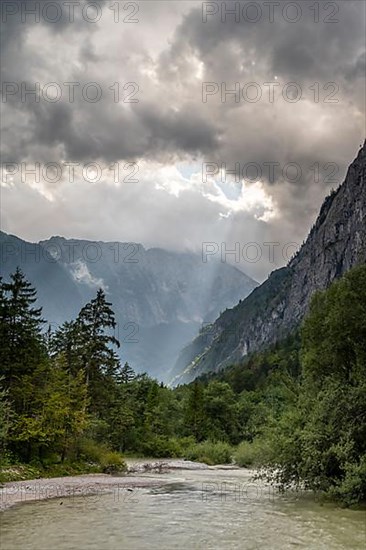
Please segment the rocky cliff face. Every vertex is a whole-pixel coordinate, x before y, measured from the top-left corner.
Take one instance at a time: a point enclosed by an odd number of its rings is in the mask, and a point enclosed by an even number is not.
[[[220,316],[215,323],[200,334],[191,345],[183,350],[174,369],[175,376],[173,383],[189,382],[204,372],[216,371],[228,365],[239,361],[249,353],[262,349],[287,335],[300,323],[307,311],[312,295],[316,290],[327,288],[333,280],[341,276],[355,265],[366,262],[366,142],[349,168],[344,183],[324,201],[319,216],[306,241],[297,254],[286,267],[272,273],[267,280],[239,305]]]
[[[156,248],[147,250],[139,243],[110,243],[68,239],[56,237],[35,244],[24,241],[14,236],[0,233],[0,249],[1,255],[0,274],[6,278],[18,265],[37,289],[40,303],[44,308],[44,316],[55,328],[66,320],[74,318],[85,303],[94,297],[98,288],[102,287],[106,292],[108,300],[112,302],[118,325],[117,336],[121,342],[121,360],[129,362],[134,369],[144,371],[165,380],[181,349],[194,337],[202,323],[212,321],[227,307],[232,307],[253,290],[258,284],[233,266],[216,261],[203,263],[200,255],[188,253],[177,253]]]

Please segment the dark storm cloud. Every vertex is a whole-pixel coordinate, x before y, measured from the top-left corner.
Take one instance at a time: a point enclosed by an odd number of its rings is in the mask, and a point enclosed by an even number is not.
[[[129,113],[114,109],[114,115],[109,102],[100,102],[96,109],[85,101],[77,101],[73,104],[21,105],[21,111],[28,107],[30,115],[29,120],[37,140],[62,143],[71,157],[85,156],[85,149],[90,148],[91,153],[110,160],[142,155],[145,150],[158,155],[174,148],[182,153],[191,152],[206,154],[217,149],[218,139],[226,130],[228,112],[233,108],[241,109],[243,120],[239,128],[245,132],[246,118],[254,115],[241,104],[224,105],[218,114],[216,109],[203,108],[200,98],[199,82],[193,85],[191,99],[184,88],[186,79],[192,71],[191,54],[204,64],[204,80],[227,83],[228,89],[233,83],[250,78],[260,83],[273,80],[275,74],[287,81],[294,81],[303,86],[319,80],[322,84],[332,80],[346,88],[346,79],[361,78],[364,60],[362,8],[359,2],[342,2],[340,6],[339,23],[315,23],[302,3],[303,18],[298,23],[288,23],[278,15],[272,24],[264,14],[258,24],[243,19],[239,24],[230,16],[224,24],[218,15],[203,23],[201,5],[195,6],[187,13],[174,35],[171,45],[161,52],[158,68],[158,82],[154,83],[161,91],[160,97],[151,97],[146,77],[140,106],[134,106]],[[100,46],[104,38],[97,29],[118,35],[122,29],[102,19],[94,25],[81,21],[77,10],[75,23],[71,24],[62,9],[63,16],[57,23],[21,24],[15,25],[11,17],[5,27],[6,49],[12,49],[3,69],[5,81],[18,80],[21,71],[35,74],[51,51],[41,52],[28,50],[22,39],[30,31],[47,27],[64,35],[66,52],[68,47],[68,38],[80,35],[76,61],[82,66],[78,70],[70,63],[69,81],[91,81],[104,82],[103,60],[107,66],[109,53]],[[61,84],[65,76],[65,69],[56,65],[43,68],[43,72]],[[265,142],[262,148],[258,146],[258,155],[268,157]],[[82,146],[82,134],[90,136],[90,144]],[[266,143],[267,127],[257,129]],[[251,71],[250,58],[255,59],[255,72]],[[176,109],[169,108],[169,102],[174,98]],[[143,33],[143,22],[134,31]],[[48,37],[52,51],[53,33]],[[229,146],[236,148],[236,137]],[[227,1],[228,9],[236,3]],[[9,97],[9,107],[15,98]],[[105,88],[113,82],[105,82]]]
[[[288,78],[327,78],[335,75],[344,62],[357,58],[361,51],[365,51],[365,40],[364,36],[365,14],[364,2],[353,0],[329,3],[329,11],[322,11],[323,7],[320,2],[320,22],[314,22],[314,14],[310,7],[312,2],[293,2],[301,8],[302,15],[298,22],[290,23],[282,16],[284,7],[290,3],[285,0],[280,0],[274,12],[274,21],[271,22],[262,3],[253,3],[262,6],[262,15],[257,23],[241,17],[237,23],[233,16],[228,15],[223,23],[220,18],[220,14],[208,17],[207,23],[202,21],[201,5],[191,10],[176,32],[176,39],[171,48],[172,58],[179,56],[180,50],[186,47],[187,43],[193,48],[199,51],[200,55],[210,63],[214,63],[214,57],[218,56],[222,47],[229,43],[236,43],[240,48],[239,56],[253,49],[267,70],[276,73],[280,68]],[[230,1],[226,3],[228,11],[236,4],[243,6],[252,2],[238,2]],[[331,17],[332,5],[338,7],[338,13]],[[327,22],[327,16],[339,22]]]
[[[30,97],[21,102],[20,92],[15,95],[9,94],[3,107],[9,114],[14,124],[14,131],[9,127],[9,138],[2,151],[4,160],[8,161],[9,153],[14,161],[34,155],[36,142],[42,146],[49,145],[51,156],[54,145],[60,145],[70,159],[75,160],[90,157],[110,161],[150,155],[206,152],[216,148],[218,132],[213,122],[200,116],[199,106],[179,105],[179,109],[171,109],[168,104],[163,108],[160,101],[149,100],[149,92],[144,90],[144,101],[140,100],[140,105],[115,105],[110,88],[117,79],[115,67],[108,81],[105,75],[105,66],[119,67],[119,62],[134,53],[123,48],[108,62],[111,52],[107,49],[101,53],[101,47],[95,35],[101,29],[101,42],[104,38],[104,21],[116,38],[116,43],[120,42],[121,28],[113,23],[112,13],[94,25],[81,21],[76,9],[75,23],[71,23],[63,11],[63,17],[53,25],[42,18],[37,24],[28,15],[26,24],[21,22],[19,13],[4,25],[7,30],[4,38],[7,60],[3,66],[2,79],[3,83],[14,83],[20,87],[21,81],[28,90],[34,89],[38,79],[30,77],[40,72],[49,77],[39,84],[55,82],[63,89],[63,97],[59,102],[37,101]],[[103,100],[95,105],[79,96],[70,104],[64,82],[77,82],[81,86],[94,81],[103,91]],[[56,48],[54,31],[62,38],[62,46],[65,50],[64,58],[68,65],[61,66],[52,62],[52,48]],[[41,48],[29,48],[26,43],[30,35],[35,39],[39,33]],[[67,52],[70,42],[78,42],[77,50],[68,56]],[[33,137],[26,143],[20,137],[28,133]],[[98,2],[103,9],[107,7],[105,2]],[[125,78],[121,85],[132,80]],[[34,2],[29,2],[29,9],[33,6]],[[108,94],[110,100],[103,101]]]
[[[198,109],[183,107],[180,111],[175,111],[171,109],[164,111],[155,105],[146,105],[139,111],[139,119],[142,125],[147,131],[149,135],[149,141],[148,151],[157,152],[160,150],[167,150],[171,152],[177,152],[181,151],[194,154],[199,152],[204,153],[208,153],[218,148],[218,141],[219,129],[215,127],[212,121],[208,121],[204,119]]]
[[[166,153],[175,155],[181,153],[196,154],[202,152],[208,153],[218,148],[217,136],[219,132],[211,122],[207,121],[196,111],[183,107],[179,112],[169,109],[164,111],[159,105],[149,105],[138,107],[133,110],[122,109],[116,110],[114,105],[98,105],[79,103],[79,110],[74,105],[59,102],[54,104],[46,103],[33,103],[26,111],[29,116],[26,124],[36,144],[52,147],[58,145],[63,145],[67,159],[75,161],[81,160],[100,159],[110,162],[120,159],[131,159],[140,157],[161,156]],[[19,126],[13,130],[9,129],[12,138],[5,143],[3,154],[3,162],[22,161],[20,151],[16,154],[15,142],[19,137]],[[19,142],[24,152],[31,147],[33,143],[27,143]]]
[[[345,73],[346,78],[353,81],[354,80],[360,79],[364,80],[366,73],[366,52],[362,52],[354,61],[348,64]]]
[[[81,17],[81,9],[75,9],[75,22],[71,22],[65,9],[56,24],[46,21],[21,23],[20,17],[9,17],[2,29],[2,79],[6,82],[26,82],[30,89],[36,83],[80,82],[79,90],[89,82],[97,82],[103,91],[103,98],[96,103],[88,102],[78,92],[72,104],[64,94],[58,102],[21,100],[19,95],[9,96],[2,106],[2,124],[5,136],[2,141],[3,161],[99,161],[109,163],[119,161],[147,161],[138,194],[126,202],[117,198],[119,192],[102,185],[94,187],[89,212],[107,196],[117,204],[131,235],[137,218],[154,217],[171,209],[170,226],[157,221],[148,228],[146,238],[139,227],[137,239],[158,244],[165,241],[168,233],[170,248],[186,234],[186,246],[199,247],[200,239],[210,240],[210,226],[214,227],[212,239],[240,239],[243,234],[257,240],[303,240],[324,197],[337,183],[327,181],[327,163],[337,163],[337,180],[339,184],[365,135],[364,102],[365,67],[364,2],[352,1],[328,3],[339,7],[338,23],[325,23],[332,9],[319,2],[320,21],[314,23],[313,2],[295,2],[303,9],[299,22],[291,23],[283,18],[284,0],[275,10],[274,23],[270,21],[263,3],[253,2],[262,7],[262,18],[256,23],[243,18],[237,23],[232,16],[223,22],[219,13],[202,22],[202,2],[139,2],[138,24],[114,23],[110,2],[99,2],[104,14],[97,23],[91,24]],[[296,182],[287,181],[280,172],[272,182],[264,168],[261,177],[268,195],[273,199],[278,215],[266,221],[254,219],[254,215],[212,203],[203,186],[178,193],[161,190],[169,176],[151,172],[146,166],[158,164],[168,166],[183,159],[187,161],[225,163],[228,168],[253,162],[262,167],[269,162],[279,163],[281,169],[288,163],[297,162],[302,173]],[[73,205],[82,201],[76,189],[68,188],[57,196],[57,204],[63,204],[62,214],[43,197],[37,202],[35,189],[31,193],[33,204],[41,204],[49,224],[56,223],[60,234],[70,213],[69,237],[74,230],[93,238],[93,215],[78,225]],[[229,90],[237,83],[257,82],[264,93],[260,102],[222,100],[219,93],[202,103],[203,82],[225,83]],[[116,82],[134,82],[138,87],[138,103],[114,102],[110,87]],[[294,104],[284,100],[280,92],[287,82],[296,82],[303,92],[302,100]],[[8,205],[15,220],[21,217],[16,201],[26,195],[24,186],[15,186],[11,200],[11,188],[7,189]],[[117,214],[113,217],[106,213],[108,220],[100,218],[97,229],[108,227],[108,239],[121,237]],[[277,81],[275,103],[269,103],[263,83]],[[332,89],[323,89],[331,82],[335,82],[337,103],[325,103],[324,98]],[[312,87],[318,81],[321,101],[315,102]],[[321,179],[315,182],[312,165],[319,164]],[[189,217],[198,204],[202,222]],[[40,221],[39,237],[48,237],[54,230],[45,231]],[[38,233],[33,218],[32,236]],[[238,2],[225,2],[229,10]],[[261,279],[260,268],[254,275]],[[247,3],[240,2],[241,11]],[[192,225],[188,232],[187,219]]]
[[[340,11],[332,18],[320,3],[320,21],[316,23],[309,2],[296,2],[302,9],[302,16],[298,23],[288,23],[281,14],[286,2],[282,2],[276,10],[273,24],[264,15],[257,24],[243,18],[238,23],[229,15],[224,23],[218,14],[209,17],[206,23],[202,22],[201,7],[194,8],[186,17],[176,32],[171,48],[161,55],[160,78],[172,79],[172,67],[184,74],[187,52],[194,52],[205,64],[205,82],[226,83],[228,89],[233,89],[235,83],[256,82],[260,84],[279,78],[280,83],[294,82],[301,88],[305,101],[291,105],[280,99],[270,106],[264,103],[246,104],[242,101],[235,103],[232,98],[220,106],[220,96],[210,99],[210,105],[203,106],[204,112],[212,115],[221,125],[224,135],[219,150],[211,154],[210,160],[227,163],[231,168],[238,162],[255,162],[262,166],[266,162],[277,162],[283,167],[289,162],[295,162],[302,168],[302,175],[295,184],[288,184],[278,177],[273,195],[282,207],[280,212],[294,225],[297,220],[302,228],[308,227],[310,219],[315,215],[326,192],[338,183],[327,183],[327,176],[323,173],[323,181],[316,182],[309,168],[317,162],[322,169],[330,162],[338,164],[336,182],[341,183],[348,164],[362,142],[365,132],[364,112],[365,8],[362,2],[352,1],[333,3]],[[320,101],[316,105],[311,87],[319,81]],[[332,104],[323,102],[334,89],[337,103]],[[326,23],[327,15],[329,19],[339,19],[338,23]],[[232,9],[237,2],[227,2],[227,6]]]

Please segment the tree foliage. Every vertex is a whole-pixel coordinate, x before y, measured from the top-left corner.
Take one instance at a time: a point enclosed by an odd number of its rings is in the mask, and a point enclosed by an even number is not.
[[[366,293],[366,265],[353,269],[340,280],[336,282],[326,291],[317,293],[313,299],[309,314],[304,323],[302,331],[302,379],[301,390],[294,407],[288,409],[272,433],[277,445],[277,455],[273,465],[277,470],[277,478],[284,486],[293,483],[304,483],[306,487],[335,495],[348,504],[366,500]]]
[[[216,374],[203,376],[189,385],[172,389],[144,374],[137,373],[126,363],[121,367],[116,351],[120,344],[114,334],[116,327],[113,309],[102,289],[83,307],[75,320],[67,322],[54,332],[45,333],[41,310],[36,304],[36,292],[18,269],[8,282],[0,281],[0,333],[3,344],[0,350],[0,447],[2,454],[11,453],[15,459],[23,462],[56,460],[62,462],[78,456],[92,461],[99,456],[104,464],[115,465],[121,461],[115,451],[157,457],[182,456],[214,462],[218,460],[231,461],[232,445],[239,445],[235,454],[240,465],[265,465],[267,474],[283,488],[293,484],[328,493],[349,504],[366,500],[366,265],[352,270],[328,289],[315,295],[301,332]]]

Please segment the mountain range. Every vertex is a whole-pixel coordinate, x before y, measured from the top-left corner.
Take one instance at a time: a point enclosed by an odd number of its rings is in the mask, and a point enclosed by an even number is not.
[[[94,297],[98,288],[103,288],[115,311],[117,324],[116,335],[121,342],[120,360],[128,361],[135,370],[145,372],[173,385],[189,382],[204,373],[215,372],[283,339],[301,324],[315,291],[324,289],[355,265],[366,262],[366,141],[349,168],[344,182],[325,199],[317,219],[304,244],[286,266],[271,273],[267,280],[260,286],[236,267],[212,258],[206,263],[199,254],[174,252],[156,248],[146,249],[139,243],[108,242],[68,239],[58,236],[36,243],[31,243],[0,231],[0,276],[6,278],[19,266],[38,291],[39,304],[43,306],[43,314],[53,329],[76,316],[83,305]]]
[[[199,254],[172,252],[157,248],[145,249],[141,244],[131,243],[90,241],[74,239],[69,240],[58,236],[36,243],[30,243],[15,236],[0,232],[1,261],[0,275],[6,279],[19,266],[37,290],[39,303],[43,308],[43,315],[54,330],[65,321],[75,318],[82,306],[95,296],[98,288],[103,288],[115,312],[117,324],[116,335],[121,342],[120,355],[123,362],[127,360],[136,371],[144,371],[162,380],[170,379],[169,372],[183,346],[192,340],[204,323],[212,323],[223,310],[233,306],[246,296],[257,286],[256,282],[234,266],[212,259],[205,264]]]
[[[287,266],[273,272],[263,284],[259,286],[244,300],[233,308],[226,311],[211,325],[204,328],[191,344],[183,349],[174,368],[172,384],[187,383],[203,373],[216,372],[229,365],[237,363],[253,352],[259,351],[284,338],[299,326],[308,309],[311,298],[315,291],[324,289],[355,265],[366,262],[366,141],[349,168],[344,182],[325,199],[317,219],[302,247],[290,261]]]

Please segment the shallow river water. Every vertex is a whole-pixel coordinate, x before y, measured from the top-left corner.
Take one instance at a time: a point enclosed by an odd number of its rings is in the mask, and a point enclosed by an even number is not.
[[[229,470],[211,469],[187,471],[181,470],[168,474],[160,474],[166,484],[158,488],[132,488],[128,486],[128,478],[121,478],[121,484],[111,493],[40,501],[19,505],[4,512],[0,517],[0,549],[5,550],[133,550],[156,549],[163,550],[184,549],[251,550],[258,549],[281,550],[290,549],[323,550],[366,550],[366,511],[354,511],[321,504],[308,496],[294,493],[280,495],[271,487],[251,480],[249,472],[242,470]],[[159,473],[145,477],[156,479]]]

